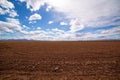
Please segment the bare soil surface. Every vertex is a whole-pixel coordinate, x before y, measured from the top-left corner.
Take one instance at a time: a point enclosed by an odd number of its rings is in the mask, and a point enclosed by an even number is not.
[[[14,41],[10,41],[4,42],[6,41],[1,41],[0,44],[0,80],[120,80],[120,41],[81,41],[73,42],[75,41],[63,42],[54,42],[56,41],[50,42],[38,42],[33,41],[25,42],[26,41],[20,42]]]

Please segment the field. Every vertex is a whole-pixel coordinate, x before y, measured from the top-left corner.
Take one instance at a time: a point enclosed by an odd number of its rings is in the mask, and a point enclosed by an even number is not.
[[[120,80],[120,41],[79,41],[59,42],[51,41],[52,42],[45,41],[47,42],[31,41],[27,42],[23,41],[19,42],[20,41],[1,41],[0,44],[0,80]]]

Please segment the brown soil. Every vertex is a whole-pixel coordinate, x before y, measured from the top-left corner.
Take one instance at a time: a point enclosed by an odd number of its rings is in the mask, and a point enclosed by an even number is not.
[[[120,80],[120,41],[95,41],[67,42],[31,42],[19,42],[15,41],[7,42],[1,41],[0,44],[0,80]]]

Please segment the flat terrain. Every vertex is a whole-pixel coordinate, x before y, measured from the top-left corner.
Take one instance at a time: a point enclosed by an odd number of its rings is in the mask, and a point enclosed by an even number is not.
[[[92,41],[64,42],[37,42],[31,41],[27,42],[23,41],[24,42],[12,41],[1,41],[0,44],[0,80],[120,80],[120,41]]]

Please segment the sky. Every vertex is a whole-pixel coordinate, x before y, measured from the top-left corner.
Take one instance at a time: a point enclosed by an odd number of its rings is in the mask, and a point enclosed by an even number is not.
[[[40,40],[45,41],[43,40],[54,41],[69,41],[88,40],[120,40],[120,0],[0,0],[0,40],[7,40],[12,39],[17,40],[21,39],[30,40]]]

